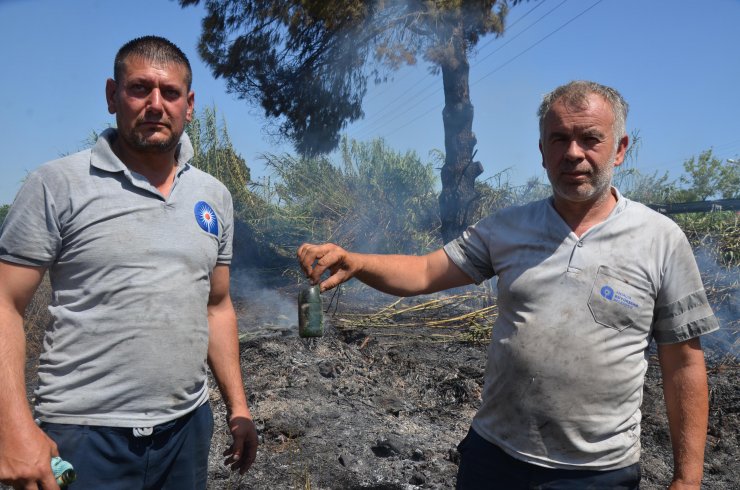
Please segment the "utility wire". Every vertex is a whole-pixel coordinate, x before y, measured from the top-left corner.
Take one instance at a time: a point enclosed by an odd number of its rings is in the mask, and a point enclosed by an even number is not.
[[[562,0],[561,2],[543,15],[525,29],[512,37],[507,37],[507,41],[501,45],[496,49],[479,59],[474,60],[478,64],[482,61],[488,58],[502,49],[520,36],[530,28],[538,23],[569,0]]]
[[[535,47],[561,30],[574,21],[579,18],[605,0],[598,0],[598,1],[575,16],[561,25],[557,28],[522,51],[506,61],[493,70],[472,83],[471,86],[476,84],[497,72]],[[443,106],[443,104],[438,104],[416,117],[384,134],[394,133],[401,129],[402,129],[416,121],[422,117]]]
[[[679,159],[677,158],[670,159],[661,163],[655,163],[642,166],[635,164],[634,167],[643,173],[658,172],[670,172],[670,170],[681,165],[688,160],[697,156],[696,154]],[[740,139],[712,146],[711,148],[715,157],[717,152],[728,154],[733,152],[736,148],[740,149]]]
[[[500,65],[495,69],[480,78],[470,85],[474,85],[486,78],[497,72],[535,47],[573,22],[604,1],[605,0],[598,0],[598,1],[565,23],[518,54]]]
[[[401,105],[408,105],[411,101],[422,97],[428,89],[437,86],[439,82],[435,77],[432,82],[419,89],[418,86],[412,86],[403,92],[384,106],[371,118],[362,122],[360,127],[355,130],[358,135],[362,136],[379,128],[378,123],[382,126],[388,109],[399,110],[399,106],[396,103],[404,99],[411,91],[415,91],[416,95],[404,101]],[[482,58],[483,60],[498,51],[528,30],[553,11],[568,0],[563,0],[562,2],[511,38],[502,46],[498,49]],[[546,0],[542,0],[511,24],[507,29],[511,29],[524,19],[536,9],[543,5]],[[493,37],[478,50],[482,49],[496,40],[496,36],[491,36]],[[428,74],[422,78],[427,78],[432,75]]]

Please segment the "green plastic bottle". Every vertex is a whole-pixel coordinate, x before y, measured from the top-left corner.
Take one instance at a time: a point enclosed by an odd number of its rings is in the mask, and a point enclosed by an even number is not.
[[[57,484],[61,487],[65,487],[76,480],[76,472],[71,464],[59,457],[52,457],[51,462],[51,467]]]
[[[317,285],[304,288],[299,292],[298,299],[299,336],[304,338],[311,337],[323,337],[323,315],[321,298],[320,293],[320,287]]]

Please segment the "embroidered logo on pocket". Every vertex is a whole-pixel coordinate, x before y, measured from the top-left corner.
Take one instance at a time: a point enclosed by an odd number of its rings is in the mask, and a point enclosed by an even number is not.
[[[652,308],[648,293],[648,285],[646,281],[640,281],[639,278],[631,277],[629,281],[624,279],[625,274],[618,271],[614,271],[605,266],[600,266],[597,272],[588,301],[588,306],[596,323],[621,331],[638,323],[647,328],[650,324],[650,315]]]
[[[203,201],[200,201],[195,204],[194,211],[196,220],[201,229],[215,236],[218,236],[218,219],[212,207],[207,203]]]

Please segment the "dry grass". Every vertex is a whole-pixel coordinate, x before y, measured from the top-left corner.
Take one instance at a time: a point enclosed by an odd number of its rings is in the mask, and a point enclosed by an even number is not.
[[[472,292],[436,298],[419,303],[416,299],[402,298],[374,312],[355,314],[340,314],[335,317],[336,328],[340,330],[365,329],[371,328],[379,330],[373,334],[385,336],[414,336],[411,329],[432,329],[436,332],[419,335],[419,338],[442,342],[454,341],[487,342],[490,338],[491,330],[497,314],[497,303],[487,290],[482,289]]]
[[[414,298],[401,298],[371,311],[360,313],[340,313],[334,315],[334,326],[341,331],[359,331],[372,330],[375,336],[414,338],[436,342],[460,341],[465,342],[488,343],[498,312],[496,298],[488,291],[481,288],[473,292],[439,297],[420,302]],[[726,367],[737,366],[740,351],[740,318],[733,317],[733,308],[740,292],[740,281],[734,268],[723,267],[711,274],[702,273],[708,299],[730,339],[713,351],[712,362],[714,366]]]
[[[24,329],[26,333],[26,382],[27,386],[35,384],[36,373],[37,369],[39,356],[43,349],[43,340],[47,326],[52,323],[52,317],[48,310],[51,298],[51,285],[47,274],[45,274],[43,279],[33,298],[26,309],[24,320]]]

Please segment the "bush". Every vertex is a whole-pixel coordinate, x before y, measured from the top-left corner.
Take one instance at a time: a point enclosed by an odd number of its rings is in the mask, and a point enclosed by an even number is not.
[[[704,213],[684,214],[673,215],[673,218],[686,234],[694,249],[697,250],[701,249],[716,259],[719,264],[728,268],[740,267],[740,214],[730,211]]]
[[[440,245],[438,234],[439,223],[435,173],[431,163],[423,163],[413,151],[402,154],[390,150],[381,139],[368,143],[349,142],[346,138],[341,142],[340,161],[337,165],[326,157],[304,158],[285,155],[264,155],[266,165],[274,171],[275,181],[264,188],[263,195],[271,204],[269,216],[263,217],[271,223],[267,238],[280,243],[298,244],[303,241],[325,242],[332,241],[356,251],[380,253],[422,253],[430,251]]]
[[[10,205],[5,204],[7,205],[0,205],[0,225],[1,227],[9,211],[10,207]]]
[[[511,184],[508,179],[508,171],[506,170],[485,181],[476,183],[476,190],[479,196],[475,211],[472,216],[471,224],[489,215],[498,210],[509,206],[518,205],[545,198],[551,195],[551,188],[549,184],[543,183],[536,177],[530,179],[523,185],[516,186]]]

